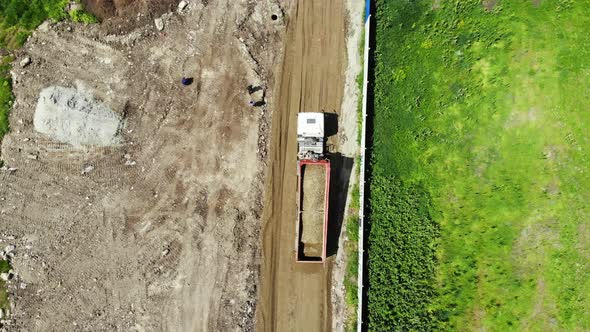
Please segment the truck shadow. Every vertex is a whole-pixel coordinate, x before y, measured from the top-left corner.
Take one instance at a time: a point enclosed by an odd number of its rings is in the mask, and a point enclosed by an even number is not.
[[[363,223],[363,234],[358,234],[363,239],[364,245],[362,254],[363,260],[362,267],[362,292],[359,301],[362,310],[361,325],[361,331],[368,331],[368,295],[367,291],[370,286],[369,280],[368,253],[370,249],[369,237],[371,224],[370,225],[371,208],[369,201],[371,194],[369,183],[371,179],[373,170],[370,161],[372,161],[374,137],[375,96],[375,57],[376,41],[375,37],[377,16],[371,15],[369,40],[367,67],[367,82],[368,80],[366,95],[367,100],[365,125],[366,123],[366,137],[365,158],[367,165],[365,174],[364,197],[361,203],[365,209],[364,213],[365,217]],[[418,11],[413,13],[403,13],[399,14],[399,18],[404,18],[408,23],[403,26],[409,28],[419,15]],[[370,8],[376,8],[376,0],[366,0]],[[367,12],[376,12],[372,9]]]
[[[354,159],[349,157],[344,156],[340,153],[332,153],[327,156],[330,160],[331,166],[330,183],[329,214],[327,234],[326,255],[329,257],[336,254],[339,248],[338,246],[343,224],[347,197],[351,174],[354,163]]]
[[[324,113],[324,134],[326,138],[328,138],[337,134],[338,132],[338,114],[334,113],[326,113],[328,112]]]

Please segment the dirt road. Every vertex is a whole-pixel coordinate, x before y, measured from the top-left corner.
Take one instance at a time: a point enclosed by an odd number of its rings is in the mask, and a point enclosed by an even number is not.
[[[294,259],[297,178],[296,173],[296,116],[298,112],[340,112],[344,85],[345,51],[345,9],[343,0],[301,0],[296,3],[291,11],[287,29],[285,56],[281,76],[278,106],[273,115],[269,177],[266,190],[265,214],[261,295],[257,313],[257,326],[259,331],[330,331],[330,273],[332,258],[324,265],[295,264]]]

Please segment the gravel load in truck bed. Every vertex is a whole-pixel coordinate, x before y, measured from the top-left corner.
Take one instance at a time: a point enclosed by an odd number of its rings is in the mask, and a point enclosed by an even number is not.
[[[303,244],[303,252],[306,257],[318,257],[322,255],[323,241],[323,235],[325,208],[325,193],[326,169],[324,165],[311,164],[303,165],[302,172],[302,209],[301,222],[302,226],[301,233],[301,241]]]

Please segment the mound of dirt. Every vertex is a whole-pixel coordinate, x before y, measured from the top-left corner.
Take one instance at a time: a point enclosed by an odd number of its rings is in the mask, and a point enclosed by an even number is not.
[[[323,229],[325,210],[325,190],[326,172],[324,166],[310,164],[305,166],[304,170],[303,187],[303,204],[302,219],[303,227],[301,240],[304,244],[304,254],[308,257],[318,257],[322,255]]]
[[[67,143],[77,146],[83,145],[110,146],[120,143],[121,139],[119,133],[122,126],[122,118],[108,107],[91,96],[74,88],[69,88],[57,86],[52,86],[42,90],[39,97],[34,117],[34,124],[35,130],[63,143]]]
[[[162,14],[173,11],[177,8],[179,0],[82,0],[85,10],[91,13],[100,19],[103,23],[103,27],[110,33],[120,34],[127,33],[139,27],[143,26],[152,22],[154,18],[159,18]]]
[[[156,18],[167,12],[174,11],[178,5],[179,0],[82,0],[85,10],[99,18],[102,23],[102,28],[109,33],[122,34],[130,32],[137,28],[150,23]]]
[[[149,13],[158,16],[173,9],[178,2],[177,0],[83,0],[82,2],[87,10],[101,19],[107,19],[114,16],[130,16],[131,12],[148,14]]]

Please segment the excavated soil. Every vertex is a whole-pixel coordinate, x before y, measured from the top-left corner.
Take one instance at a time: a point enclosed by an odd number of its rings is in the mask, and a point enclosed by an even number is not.
[[[303,167],[302,174],[302,195],[302,212],[301,221],[302,225],[301,234],[301,241],[303,245],[303,252],[306,257],[320,257],[322,253],[322,249],[325,209],[325,196],[326,170],[324,166],[320,165],[308,164]]]
[[[161,16],[166,13],[171,12],[176,10],[179,0],[81,0],[85,10],[96,16],[102,23],[102,29],[108,33],[121,35],[132,31],[137,28],[151,23],[156,18]],[[197,1],[188,1],[188,4],[192,2],[196,5],[206,5],[207,1],[195,0]]]
[[[44,24],[26,43],[12,73],[16,100],[10,116],[11,132],[3,139],[1,153],[5,166],[0,169],[0,230],[0,245],[14,244],[12,264],[17,276],[8,283],[12,305],[11,320],[3,324],[14,331],[252,331],[259,275],[261,214],[269,116],[274,102],[273,90],[266,90],[266,106],[250,108],[247,86],[274,87],[272,71],[282,54],[283,17],[279,1],[220,0],[216,1],[191,1],[185,11],[163,14],[164,31],[158,32],[152,19],[129,30],[117,30],[110,19],[99,25]],[[35,130],[33,119],[40,92],[53,85],[84,91],[123,119],[120,144],[112,146],[73,145]],[[33,62],[22,69],[18,64],[27,55]],[[192,85],[181,86],[182,76],[194,78]],[[122,16],[115,19],[133,21],[135,16]]]
[[[85,10],[104,20],[114,17],[114,16],[125,17],[131,16],[132,13],[151,13],[156,16],[158,16],[166,12],[174,9],[178,2],[175,0],[82,0]]]
[[[122,33],[142,26],[165,13],[174,11],[180,0],[82,0],[85,10],[93,14],[103,22],[103,28],[113,33]],[[201,3],[201,1],[191,1],[197,3]]]

